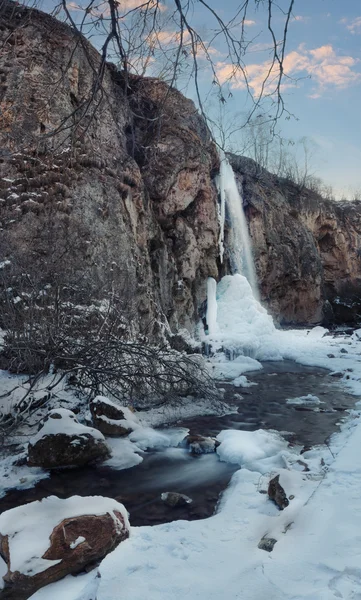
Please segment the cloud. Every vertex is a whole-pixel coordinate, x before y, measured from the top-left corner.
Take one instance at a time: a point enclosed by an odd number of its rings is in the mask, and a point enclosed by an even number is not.
[[[348,26],[347,24],[347,29],[353,34],[357,34],[361,33],[361,17],[356,17]]]
[[[310,21],[310,17],[306,16],[296,15],[295,17],[294,15],[294,20],[298,22],[304,23],[308,23]]]
[[[342,89],[361,82],[361,72],[356,70],[359,60],[349,56],[339,56],[330,44],[308,50],[302,43],[297,49],[286,54],[283,65],[285,75],[282,85],[283,89],[289,88],[302,78],[310,77],[314,84],[309,96],[315,99],[320,97],[323,93],[331,88]],[[258,64],[251,64],[246,67],[246,74],[249,87],[256,96],[263,94],[271,94],[275,92],[279,76],[279,67],[277,63],[271,68],[269,61]],[[243,89],[247,86],[241,69],[235,69],[234,66],[219,62],[216,66],[218,76],[221,83],[229,82],[232,88]]]
[[[244,26],[252,26],[256,25],[256,21],[248,19],[246,19],[242,22]]]
[[[346,25],[347,29],[352,33],[350,34],[361,34],[361,16],[359,16],[351,20],[345,17],[340,20],[339,23],[340,24]]]

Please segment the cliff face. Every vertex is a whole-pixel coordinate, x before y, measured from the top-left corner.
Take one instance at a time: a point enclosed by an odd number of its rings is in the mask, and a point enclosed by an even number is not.
[[[213,177],[218,168],[218,157],[206,127],[191,101],[159,80],[125,76],[107,64],[101,86],[97,86],[100,55],[83,39],[75,36],[69,28],[41,12],[25,9],[8,0],[2,0],[0,11],[0,271],[2,288],[17,298],[26,296],[30,289],[43,293],[47,285],[67,290],[63,297],[81,305],[114,295],[119,296],[127,317],[156,338],[160,332],[159,322],[168,323],[173,331],[186,326],[191,332],[199,318],[199,311],[206,297],[206,277],[217,277],[228,269],[226,263],[219,269],[217,195]],[[276,319],[284,323],[317,323],[327,318],[357,321],[361,283],[361,207],[359,203],[333,203],[265,172],[256,175],[253,161],[231,155],[231,161],[243,190],[262,297]]]
[[[317,323],[322,321],[357,322],[361,314],[361,202],[333,202],[322,199],[318,194],[306,189],[301,190],[292,183],[255,168],[255,164],[249,159],[231,156],[231,161],[243,190],[245,209],[248,217],[262,299],[269,307],[275,318],[284,323]]]
[[[25,9],[3,0],[0,11],[0,184],[1,260],[9,266],[2,269],[5,285],[17,285],[16,276],[25,273],[34,285],[54,285],[59,281],[76,291],[74,300],[83,301],[115,292],[122,297],[135,321],[148,325],[166,317],[172,328],[185,327],[191,329],[198,318],[198,310],[205,297],[207,275],[217,276],[217,250],[218,224],[216,210],[216,191],[210,174],[217,163],[217,156],[207,130],[192,102],[160,81],[131,77],[127,80],[107,64],[101,87],[95,91],[100,58],[97,52],[84,40],[75,36],[69,28],[41,12]],[[150,334],[156,334],[157,325],[150,327]]]

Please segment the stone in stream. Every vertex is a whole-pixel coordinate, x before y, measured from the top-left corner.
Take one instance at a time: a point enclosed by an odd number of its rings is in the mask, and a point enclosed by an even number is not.
[[[216,448],[220,445],[219,441],[212,437],[207,437],[199,435],[188,435],[185,439],[185,443],[189,450],[191,454],[195,455],[212,453],[216,451]]]
[[[263,536],[258,545],[258,548],[264,550],[268,552],[270,552],[273,550],[274,546],[277,542],[277,540],[273,538],[264,537]]]
[[[70,574],[76,574],[94,569],[104,557],[120,543],[129,537],[129,524],[127,512],[123,505],[112,499],[99,496],[85,497],[74,496],[67,499],[60,499],[53,496],[12,509],[0,515],[0,552],[7,565],[7,571],[3,577],[4,586],[0,595],[2,600],[26,600],[42,587],[59,580]]]
[[[282,510],[289,505],[289,501],[285,492],[285,491],[279,482],[279,474],[274,477],[274,478],[270,480],[268,488],[268,495],[270,499],[274,501],[277,506]]]
[[[178,507],[184,506],[189,504],[192,503],[192,499],[185,495],[180,493],[174,492],[165,492],[161,494],[161,498],[164,503],[173,508]]]
[[[106,397],[102,396],[96,396],[92,401],[91,399],[89,406],[94,426],[105,435],[115,437],[127,435],[133,431],[136,418],[130,410],[129,408],[121,407],[110,400]]]
[[[52,409],[46,416],[38,433],[29,441],[28,450],[28,466],[33,467],[40,467],[48,469],[67,467],[78,467],[99,460],[110,457],[110,451],[101,432],[95,429],[80,424],[73,413],[66,409]]]

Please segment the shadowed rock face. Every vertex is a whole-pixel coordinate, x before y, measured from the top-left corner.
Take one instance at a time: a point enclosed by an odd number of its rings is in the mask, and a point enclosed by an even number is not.
[[[218,158],[207,129],[192,102],[159,80],[124,75],[108,64],[101,89],[91,98],[100,58],[97,52],[86,41],[75,37],[70,29],[42,12],[23,8],[8,0],[2,0],[0,7],[0,194],[0,264],[9,261],[2,270],[4,289],[12,288],[17,294],[18,274],[24,274],[34,290],[49,284],[66,290],[73,304],[87,304],[113,293],[121,298],[130,330],[146,329],[150,339],[159,339],[166,320],[174,332],[183,327],[193,330],[206,296],[206,279],[227,273],[227,263],[219,270],[217,196],[212,176],[218,170]],[[280,323],[313,324],[328,318],[354,322],[360,312],[361,262],[361,207],[357,202],[339,203],[326,202],[317,195],[264,172],[255,178],[252,160],[232,156],[232,164],[243,187],[262,299]]]
[[[359,300],[361,292],[361,203],[356,201],[350,202],[333,202],[322,199],[318,194],[306,189],[301,190],[291,182],[278,178],[263,170],[255,175],[255,164],[252,160],[241,157],[231,156],[231,161],[236,173],[238,182],[242,186],[246,214],[248,218],[262,300],[266,303],[274,317],[280,322],[304,324],[317,323],[329,319],[336,321],[355,323],[361,316],[361,304]]]
[[[2,46],[0,61],[0,146],[0,223],[3,230],[0,246],[0,260],[9,259],[8,278],[21,271],[55,285],[54,274],[64,282],[78,288],[78,302],[82,301],[81,296],[103,298],[110,287],[122,296],[135,323],[147,325],[151,337],[159,333],[155,321],[167,318],[173,330],[183,326],[191,329],[198,318],[198,309],[205,299],[207,275],[217,276],[217,249],[218,227],[215,189],[210,175],[218,159],[208,132],[193,103],[161,81],[131,77],[127,80],[111,66],[106,67],[102,89],[89,101],[100,59],[97,52],[85,41],[75,37],[69,28],[41,12],[26,9],[6,0],[0,6],[0,42]]]

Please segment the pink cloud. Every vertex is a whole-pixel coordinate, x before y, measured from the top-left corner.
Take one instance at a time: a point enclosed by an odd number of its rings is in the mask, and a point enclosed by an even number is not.
[[[349,56],[339,56],[330,44],[308,50],[302,43],[297,49],[286,54],[283,65],[285,76],[283,80],[283,89],[292,86],[299,78],[311,77],[314,85],[309,97],[314,98],[320,97],[325,90],[330,88],[343,89],[361,82],[361,72],[356,70],[359,60]],[[249,88],[257,97],[261,94],[272,94],[275,90],[279,76],[279,67],[276,63],[272,68],[268,61],[261,63],[248,65],[246,71]],[[232,88],[245,88],[245,81],[241,70],[220,61],[216,66],[219,79],[223,83],[228,81]]]

